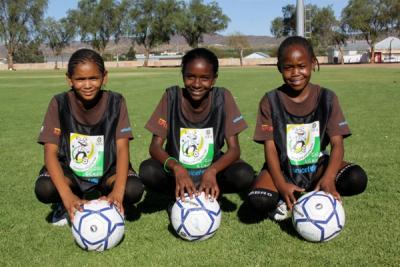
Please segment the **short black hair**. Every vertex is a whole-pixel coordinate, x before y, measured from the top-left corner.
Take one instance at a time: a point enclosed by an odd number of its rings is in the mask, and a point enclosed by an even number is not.
[[[183,56],[181,64],[181,71],[183,76],[185,72],[187,65],[191,62],[196,59],[203,59],[213,66],[213,72],[214,76],[218,76],[218,72],[219,64],[217,56],[211,51],[205,48],[195,48],[189,51]]]
[[[283,62],[283,58],[287,48],[293,45],[299,45],[304,47],[308,53],[308,55],[311,61],[315,61],[316,62],[318,66],[318,71],[319,69],[319,64],[318,60],[315,55],[313,48],[311,44],[306,38],[299,36],[292,36],[287,38],[280,44],[280,45],[278,49],[278,59],[277,66],[280,71],[282,70]]]
[[[97,65],[99,71],[103,74],[105,74],[106,70],[105,69],[104,61],[100,54],[93,50],[85,48],[76,51],[72,54],[69,60],[68,64],[67,75],[68,77],[72,77],[73,74],[77,65],[82,63],[91,62]]]

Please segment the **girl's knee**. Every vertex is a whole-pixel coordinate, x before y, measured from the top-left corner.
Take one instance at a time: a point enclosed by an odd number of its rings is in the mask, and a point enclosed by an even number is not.
[[[231,167],[227,169],[224,175],[227,179],[231,181],[232,185],[235,187],[236,191],[242,191],[249,190],[250,187],[254,180],[255,176],[254,169],[248,164],[244,162],[240,162],[235,164]]]
[[[348,164],[340,170],[337,176],[337,180],[336,184],[337,190],[341,195],[346,196],[356,195],[364,192],[367,186],[368,179],[367,175],[363,169],[358,165],[352,164]]]
[[[48,204],[51,203],[55,203],[60,201],[60,198],[57,190],[50,178],[49,176],[41,176],[36,180],[34,192],[37,198],[40,202]]]
[[[128,205],[137,203],[141,200],[144,190],[144,186],[140,179],[136,176],[128,176],[128,177],[125,188],[124,203]]]
[[[257,211],[265,213],[272,211],[275,209],[278,203],[279,199],[279,194],[276,192],[266,189],[260,188],[256,188],[249,192],[248,197],[249,202]]]

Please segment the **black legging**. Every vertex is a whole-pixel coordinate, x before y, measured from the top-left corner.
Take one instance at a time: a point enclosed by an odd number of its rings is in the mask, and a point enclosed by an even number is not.
[[[254,170],[250,165],[243,161],[237,161],[222,171],[217,176],[217,182],[220,189],[221,193],[227,193],[248,191],[254,179]],[[150,158],[142,162],[139,168],[139,175],[147,189],[147,190],[159,192],[169,195],[173,195],[175,192],[175,178],[169,173],[165,172],[161,163],[154,159]]]
[[[42,202],[47,204],[52,203],[56,203],[61,202],[61,198],[56,188],[51,180],[50,176],[46,175],[40,175],[36,181],[35,188],[35,193],[38,200]],[[124,205],[128,206],[138,202],[141,200],[144,190],[143,184],[140,180],[136,175],[129,175],[126,182],[124,198]],[[101,184],[98,188],[101,192],[101,194],[106,195],[111,192],[114,184],[111,184],[111,186],[106,186],[105,184]],[[82,198],[83,194],[78,187],[78,186],[73,183],[71,190],[78,196]]]
[[[341,196],[350,196],[359,194],[365,191],[367,184],[368,179],[366,174],[364,170],[359,166],[354,164],[348,164],[341,169],[338,173],[336,177],[336,189]],[[248,199],[251,205],[257,210],[261,212],[267,212],[271,211],[275,209],[279,200],[279,196],[278,192],[260,188],[254,188],[248,195]]]

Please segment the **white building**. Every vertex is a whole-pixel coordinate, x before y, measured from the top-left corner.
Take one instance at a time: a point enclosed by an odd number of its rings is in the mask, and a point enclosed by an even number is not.
[[[369,62],[370,47],[366,41],[352,41],[346,43],[343,47],[342,45],[343,57],[344,63],[364,63]],[[338,47],[333,46],[328,48],[328,63],[340,63],[340,52]]]
[[[386,38],[375,45],[375,56],[376,62],[400,62],[400,39],[396,37],[391,36]]]
[[[248,55],[243,58],[248,59],[261,59],[270,58],[270,56],[264,53],[260,52],[255,52],[253,53]]]

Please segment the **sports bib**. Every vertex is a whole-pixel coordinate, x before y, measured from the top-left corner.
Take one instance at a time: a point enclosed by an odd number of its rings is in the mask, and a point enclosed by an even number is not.
[[[290,161],[290,164],[299,166],[300,165],[313,164],[317,162],[320,154],[320,140],[319,121],[315,121],[315,122],[307,124],[287,124],[286,128],[287,140],[287,154]]]
[[[71,133],[70,136],[70,167],[77,176],[84,177],[103,177],[104,159],[104,135],[95,136],[91,136],[74,133]]]
[[[206,168],[211,165],[214,155],[214,149],[213,128],[196,129],[186,128],[180,128],[180,141],[179,162],[186,168],[191,169],[195,169]]]

